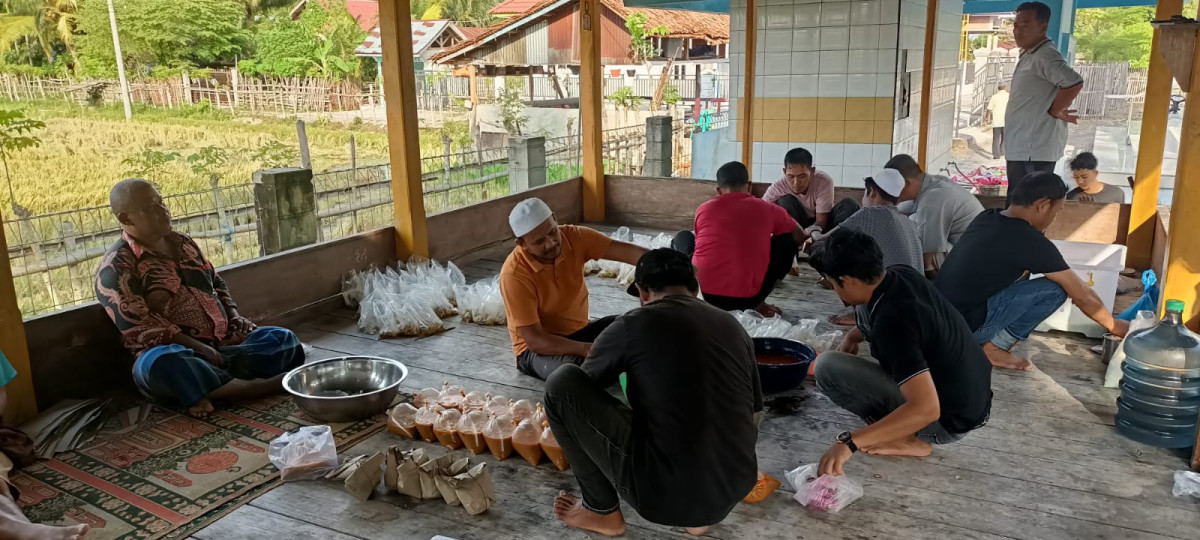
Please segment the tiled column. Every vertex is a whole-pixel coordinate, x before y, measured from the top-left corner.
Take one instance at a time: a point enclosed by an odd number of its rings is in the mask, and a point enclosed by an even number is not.
[[[896,117],[892,153],[897,154],[903,153],[917,156],[921,105],[926,96],[932,97],[926,169],[936,173],[949,161],[954,129],[954,96],[957,74],[963,0],[940,0],[935,37],[934,66],[931,93],[921,87],[925,46],[925,26],[927,15],[928,0],[901,0],[899,17],[898,56],[902,62],[897,79],[898,88],[907,80],[911,85],[908,117]],[[898,116],[903,95],[896,94]]]
[[[811,0],[759,0],[759,29],[753,126],[755,182],[769,182],[778,178],[786,151],[797,146],[811,150],[818,168],[830,174],[838,185],[861,187],[862,178],[883,165],[892,152],[897,63],[896,46],[899,34],[900,0],[815,1]],[[730,57],[731,89],[739,89],[744,56],[742,29],[745,0],[732,0]],[[733,104],[734,122],[744,121]],[[742,97],[734,90],[734,98]]]

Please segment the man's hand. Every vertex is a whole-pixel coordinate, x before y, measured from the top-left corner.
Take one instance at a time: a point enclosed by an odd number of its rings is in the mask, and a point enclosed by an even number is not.
[[[193,348],[197,356],[201,357],[211,365],[218,368],[224,368],[225,360],[218,350],[210,346],[202,344],[200,344]]]
[[[1130,323],[1129,321],[1122,320],[1118,319],[1114,319],[1112,328],[1109,332],[1119,337],[1125,337],[1129,331]]]
[[[856,326],[844,335],[842,342],[838,345],[837,351],[848,354],[857,355],[859,350],[859,346],[864,339],[864,337],[858,327]]]
[[[257,327],[253,322],[246,318],[239,315],[235,315],[229,319],[228,325],[231,333],[236,334],[248,334],[256,329]]]
[[[1050,115],[1056,118],[1072,124],[1077,124],[1079,117],[1077,114],[1077,110],[1071,109],[1065,109],[1058,111],[1050,111]]]
[[[846,444],[838,442],[832,445],[822,457],[820,461],[818,471],[820,476],[829,475],[839,476],[844,474],[844,464],[852,457],[852,452]]]
[[[1094,200],[1093,195],[1085,193],[1081,193],[1077,198],[1078,203],[1079,202],[1091,203],[1095,201]]]

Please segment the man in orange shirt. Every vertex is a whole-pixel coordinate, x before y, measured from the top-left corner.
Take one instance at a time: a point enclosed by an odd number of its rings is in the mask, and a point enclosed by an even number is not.
[[[589,323],[588,292],[584,279],[583,265],[589,260],[604,259],[635,265],[646,249],[633,244],[616,241],[590,228],[558,224],[550,208],[540,199],[532,198],[519,202],[508,217],[517,245],[505,261],[500,274],[500,285],[518,369],[523,373],[544,380],[556,369],[565,364],[580,365],[587,356],[596,338],[616,317],[607,317]]]

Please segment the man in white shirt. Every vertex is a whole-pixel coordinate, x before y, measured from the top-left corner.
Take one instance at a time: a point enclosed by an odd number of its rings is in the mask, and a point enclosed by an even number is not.
[[[1009,97],[1009,93],[1007,89],[1007,83],[1001,81],[998,85],[998,91],[990,98],[987,109],[987,112],[992,125],[993,136],[992,141],[992,153],[993,159],[1000,159],[1002,155],[1005,129],[1005,120]]]
[[[1006,110],[1005,154],[1009,184],[1008,193],[1012,193],[1019,182],[1028,174],[1037,171],[1052,172],[1056,163],[1062,156],[1066,145],[1069,123],[1076,123],[1078,118],[1070,106],[1082,89],[1083,79],[1066,62],[1047,33],[1051,12],[1049,7],[1040,2],[1027,2],[1018,6],[1013,30],[1015,42],[1022,50],[1011,80],[1010,106]]]

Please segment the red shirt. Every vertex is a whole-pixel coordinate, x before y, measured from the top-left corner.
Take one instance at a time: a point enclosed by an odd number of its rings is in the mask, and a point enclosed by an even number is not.
[[[726,193],[704,203],[696,210],[695,225],[696,240],[693,260],[702,291],[706,294],[742,298],[753,297],[760,289],[769,263],[771,236],[792,233],[799,226],[782,207],[765,201],[747,193]]]

